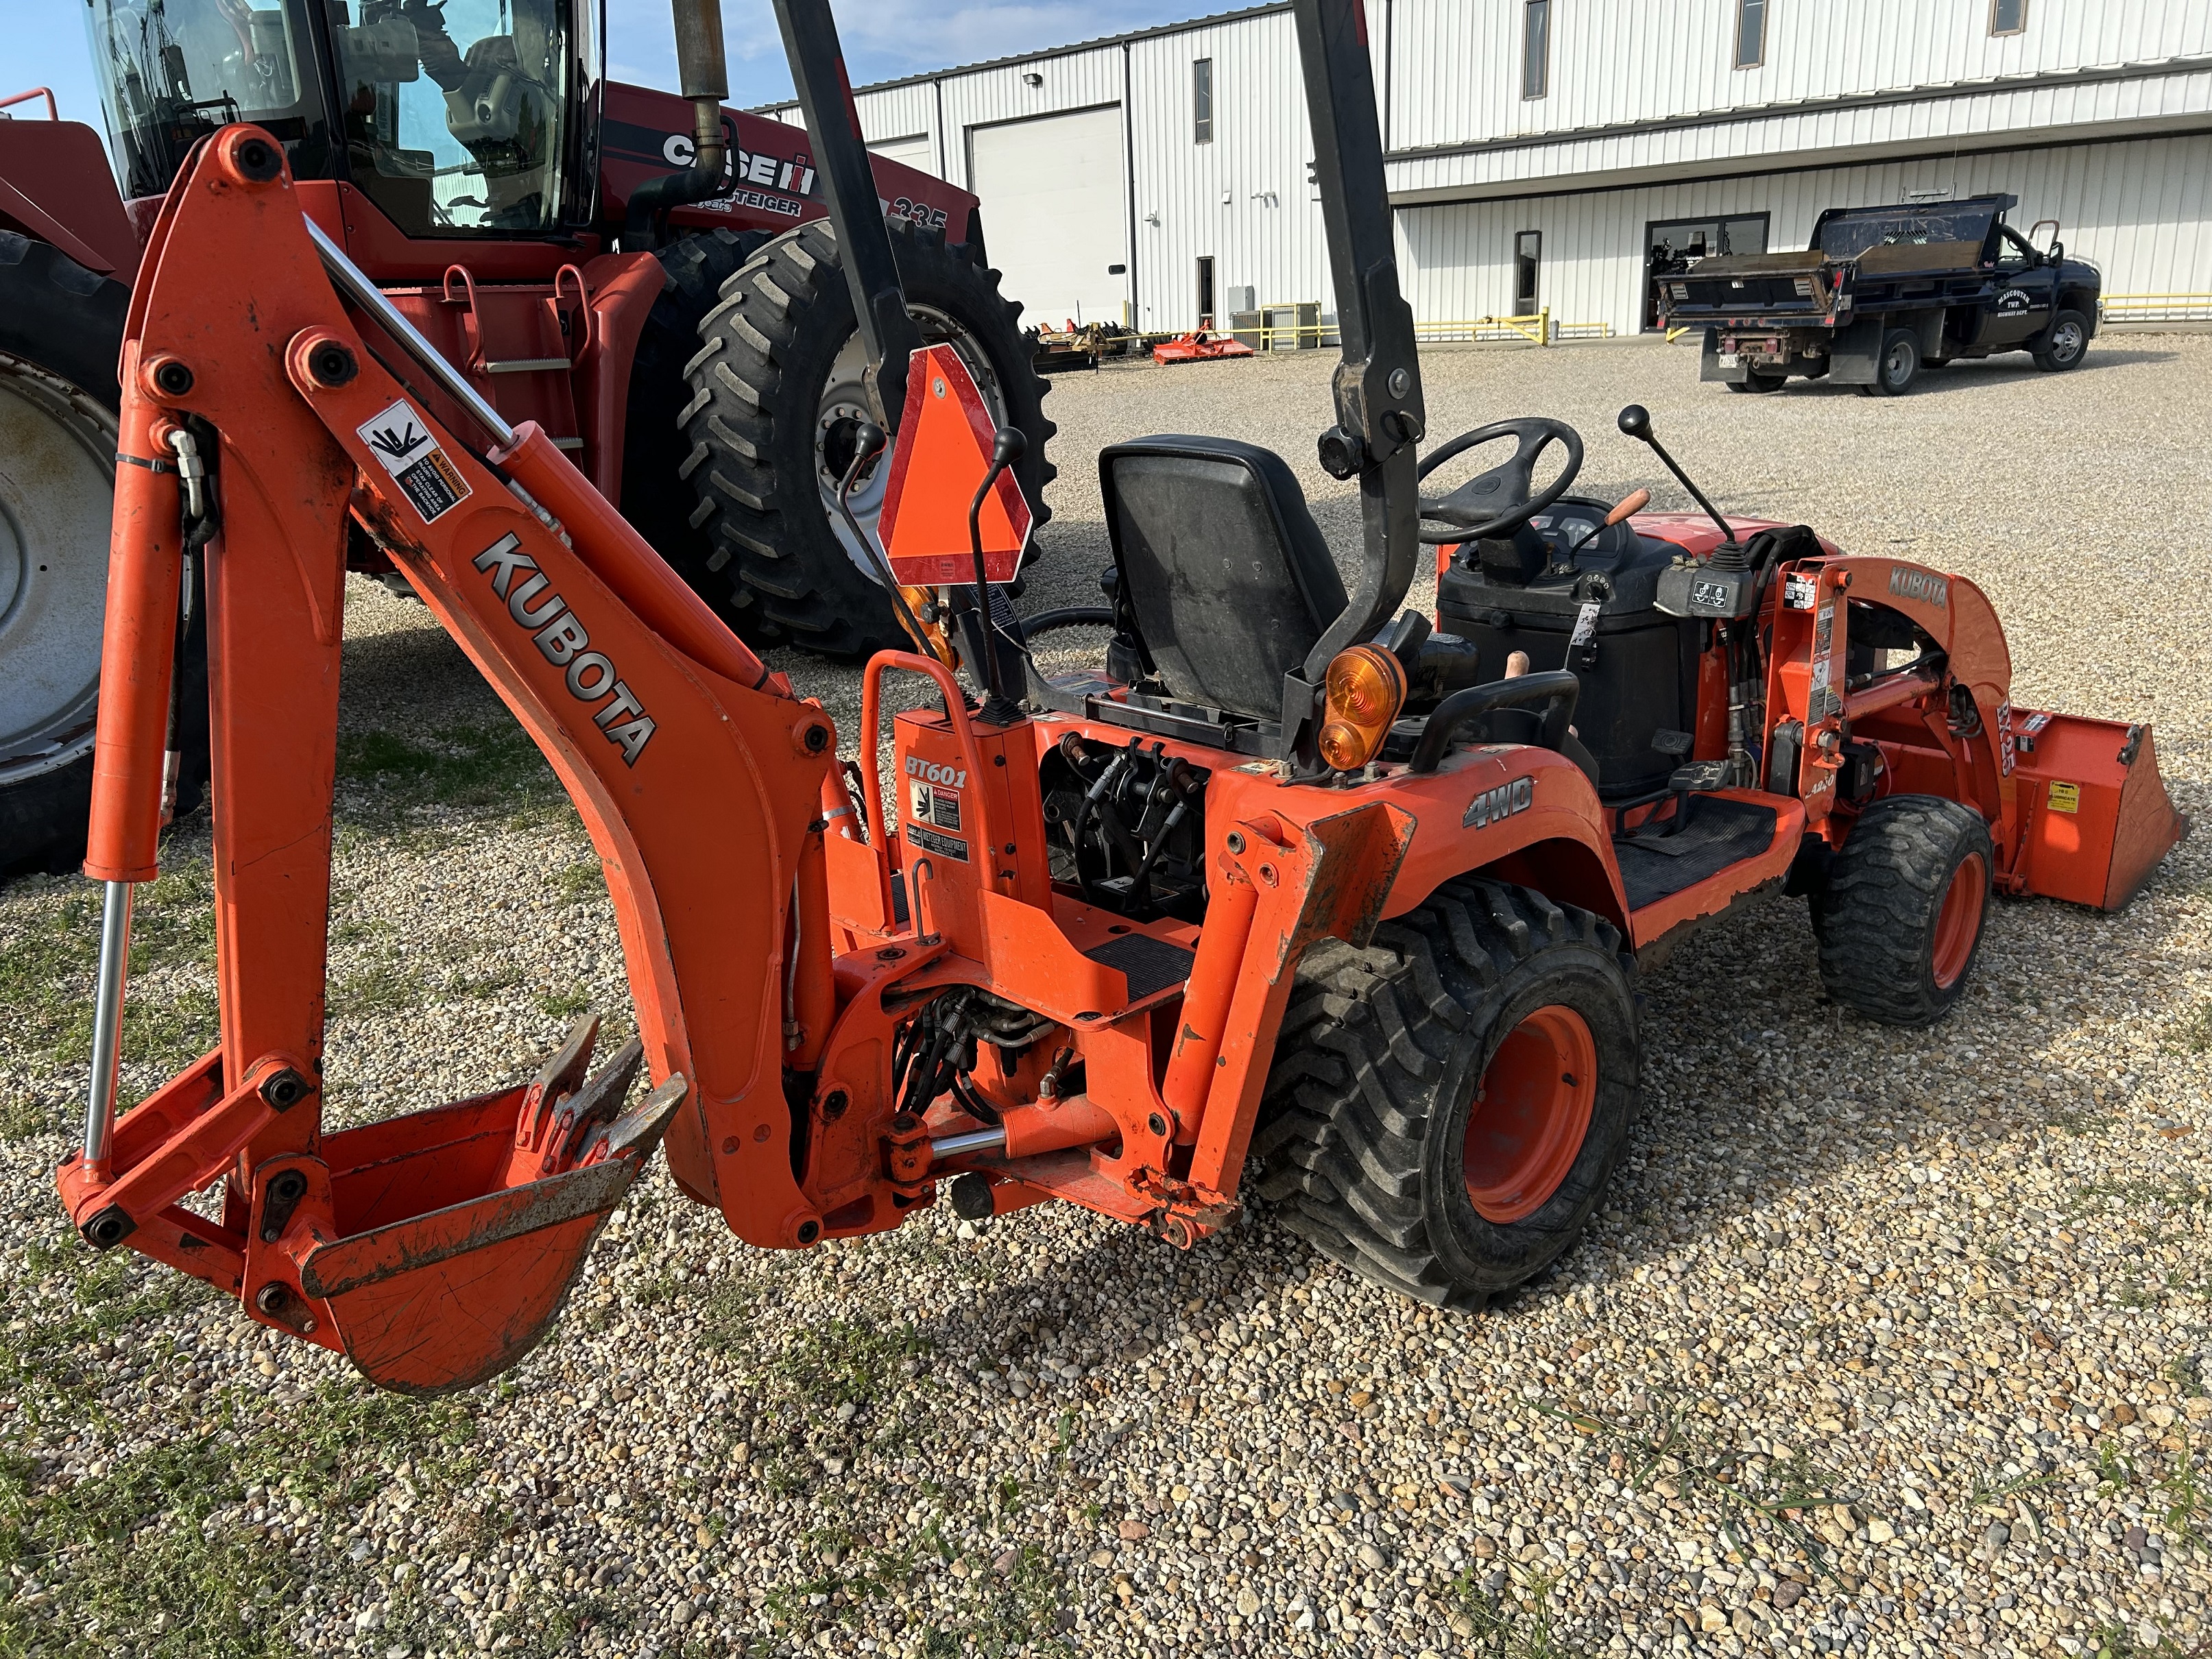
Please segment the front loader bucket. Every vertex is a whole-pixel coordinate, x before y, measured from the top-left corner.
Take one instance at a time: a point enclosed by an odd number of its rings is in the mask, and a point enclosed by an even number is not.
[[[2015,872],[2027,892],[2111,910],[2119,908],[2138,890],[2166,852],[2187,835],[2190,823],[2172,805],[2158,769],[2152,727],[2075,715],[2014,710],[2012,715],[2015,779],[2023,827],[2021,858]]]
[[[619,1109],[642,1054],[635,1040],[579,1090],[595,1022],[583,1022],[533,1083],[328,1136],[322,1145],[338,1237],[318,1243],[300,1262],[301,1289],[328,1309],[341,1347],[374,1383],[417,1396],[471,1387],[513,1364],[539,1342],[559,1312],[606,1217],[638,1177],[689,1089],[678,1075],[627,1112]]]

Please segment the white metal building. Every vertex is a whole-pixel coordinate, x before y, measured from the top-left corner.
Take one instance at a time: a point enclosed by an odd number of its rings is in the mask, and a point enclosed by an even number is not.
[[[1646,325],[1650,249],[1753,252],[1801,247],[1822,208],[2006,191],[2019,196],[2018,225],[2056,218],[2069,252],[2102,266],[2106,295],[2192,295],[2212,305],[2212,4],[2204,0],[1367,0],[1405,283],[1419,319],[1436,322],[1549,309],[1555,319],[1632,331]],[[1332,301],[1289,5],[1277,3],[862,89],[857,102],[872,147],[976,191],[990,254],[1032,320],[1127,319],[1146,331],[1186,328],[1242,302]]]

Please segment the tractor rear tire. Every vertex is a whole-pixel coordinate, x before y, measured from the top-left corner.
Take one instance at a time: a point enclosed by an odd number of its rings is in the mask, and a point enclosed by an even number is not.
[[[743,617],[751,636],[848,658],[905,643],[886,595],[834,513],[834,483],[852,454],[852,433],[866,414],[855,324],[834,232],[817,220],[768,242],[723,287],[720,302],[700,325],[701,346],[686,369],[693,395],[683,420],[690,450],[681,465],[698,502],[695,521],[709,540],[706,564],[728,586],[724,606]],[[951,339],[967,361],[996,420],[1021,428],[1029,444],[1014,471],[1041,526],[1048,514],[1042,491],[1055,474],[1045,450],[1055,428],[1042,410],[1047,384],[1035,374],[1016,307],[1000,295],[998,276],[967,247],[895,218],[888,225],[904,290],[926,343]],[[872,526],[889,471],[882,460],[853,497],[860,521]]]
[[[119,398],[116,366],[131,291],[125,284],[83,268],[45,241],[0,230],[0,877],[28,870],[62,872],[84,858],[102,635]],[[199,605],[179,662],[185,723],[178,811],[198,805],[208,771],[204,610]]]
[[[682,465],[690,447],[683,436],[682,420],[691,393],[684,367],[699,350],[699,325],[718,301],[721,287],[769,238],[766,231],[738,232],[719,227],[686,234],[655,252],[664,270],[664,288],[650,310],[635,349],[628,393],[621,493],[623,514],[669,563],[711,603],[728,604],[730,587],[708,565],[713,551],[705,535],[691,523],[696,502],[683,477]]]
[[[1448,883],[1407,915],[1381,926],[1367,950],[1330,939],[1311,947],[1300,964],[1252,1148],[1265,1166],[1258,1194],[1278,1205],[1279,1218],[1331,1259],[1382,1286],[1429,1304],[1473,1312],[1544,1271],[1577,1240],[1614,1171],[1638,1109],[1640,1043],[1633,962],[1610,922],[1522,887],[1465,877]]]
[[[1995,862],[1989,828],[1978,811],[1934,795],[1899,795],[1876,800],[1863,811],[1829,866],[1826,881],[1811,900],[1822,978],[1830,999],[1881,1024],[1923,1027],[1941,1018],[1962,994],[1982,939]]]

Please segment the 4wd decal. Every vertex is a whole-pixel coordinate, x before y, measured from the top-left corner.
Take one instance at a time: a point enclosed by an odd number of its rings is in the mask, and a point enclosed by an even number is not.
[[[356,428],[356,434],[402,489],[408,501],[426,524],[434,522],[471,493],[465,479],[431,435],[427,421],[403,398]]]
[[[1902,565],[1893,566],[1888,582],[1888,590],[1891,593],[1921,601],[1940,609],[1947,607],[1948,579],[1933,573]]]
[[[550,580],[510,532],[474,557],[474,568],[489,574],[493,592],[505,601],[512,620],[529,631],[546,660],[566,670],[565,683],[571,696],[586,704],[599,704],[592,715],[593,722],[622,751],[625,764],[634,767],[653,735],[656,726],[606,655],[590,649],[587,631],[558,592],[545,592]]]
[[[1463,817],[1463,828],[1482,828],[1522,812],[1533,805],[1533,778],[1522,777],[1477,794],[1470,802]]]

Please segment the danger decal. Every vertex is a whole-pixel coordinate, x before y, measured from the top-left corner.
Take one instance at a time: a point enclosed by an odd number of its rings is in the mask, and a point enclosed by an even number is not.
[[[488,574],[493,592],[505,602],[511,619],[529,632],[546,661],[565,670],[565,685],[573,697],[593,708],[592,720],[610,742],[621,748],[625,765],[635,766],[654,733],[655,724],[606,654],[590,649],[588,631],[559,593],[548,592],[549,580],[512,534],[505,535],[473,558],[474,568]]]
[[[398,484],[426,525],[434,521],[471,495],[468,484],[429,433],[428,422],[403,398],[356,428],[358,436]]]

